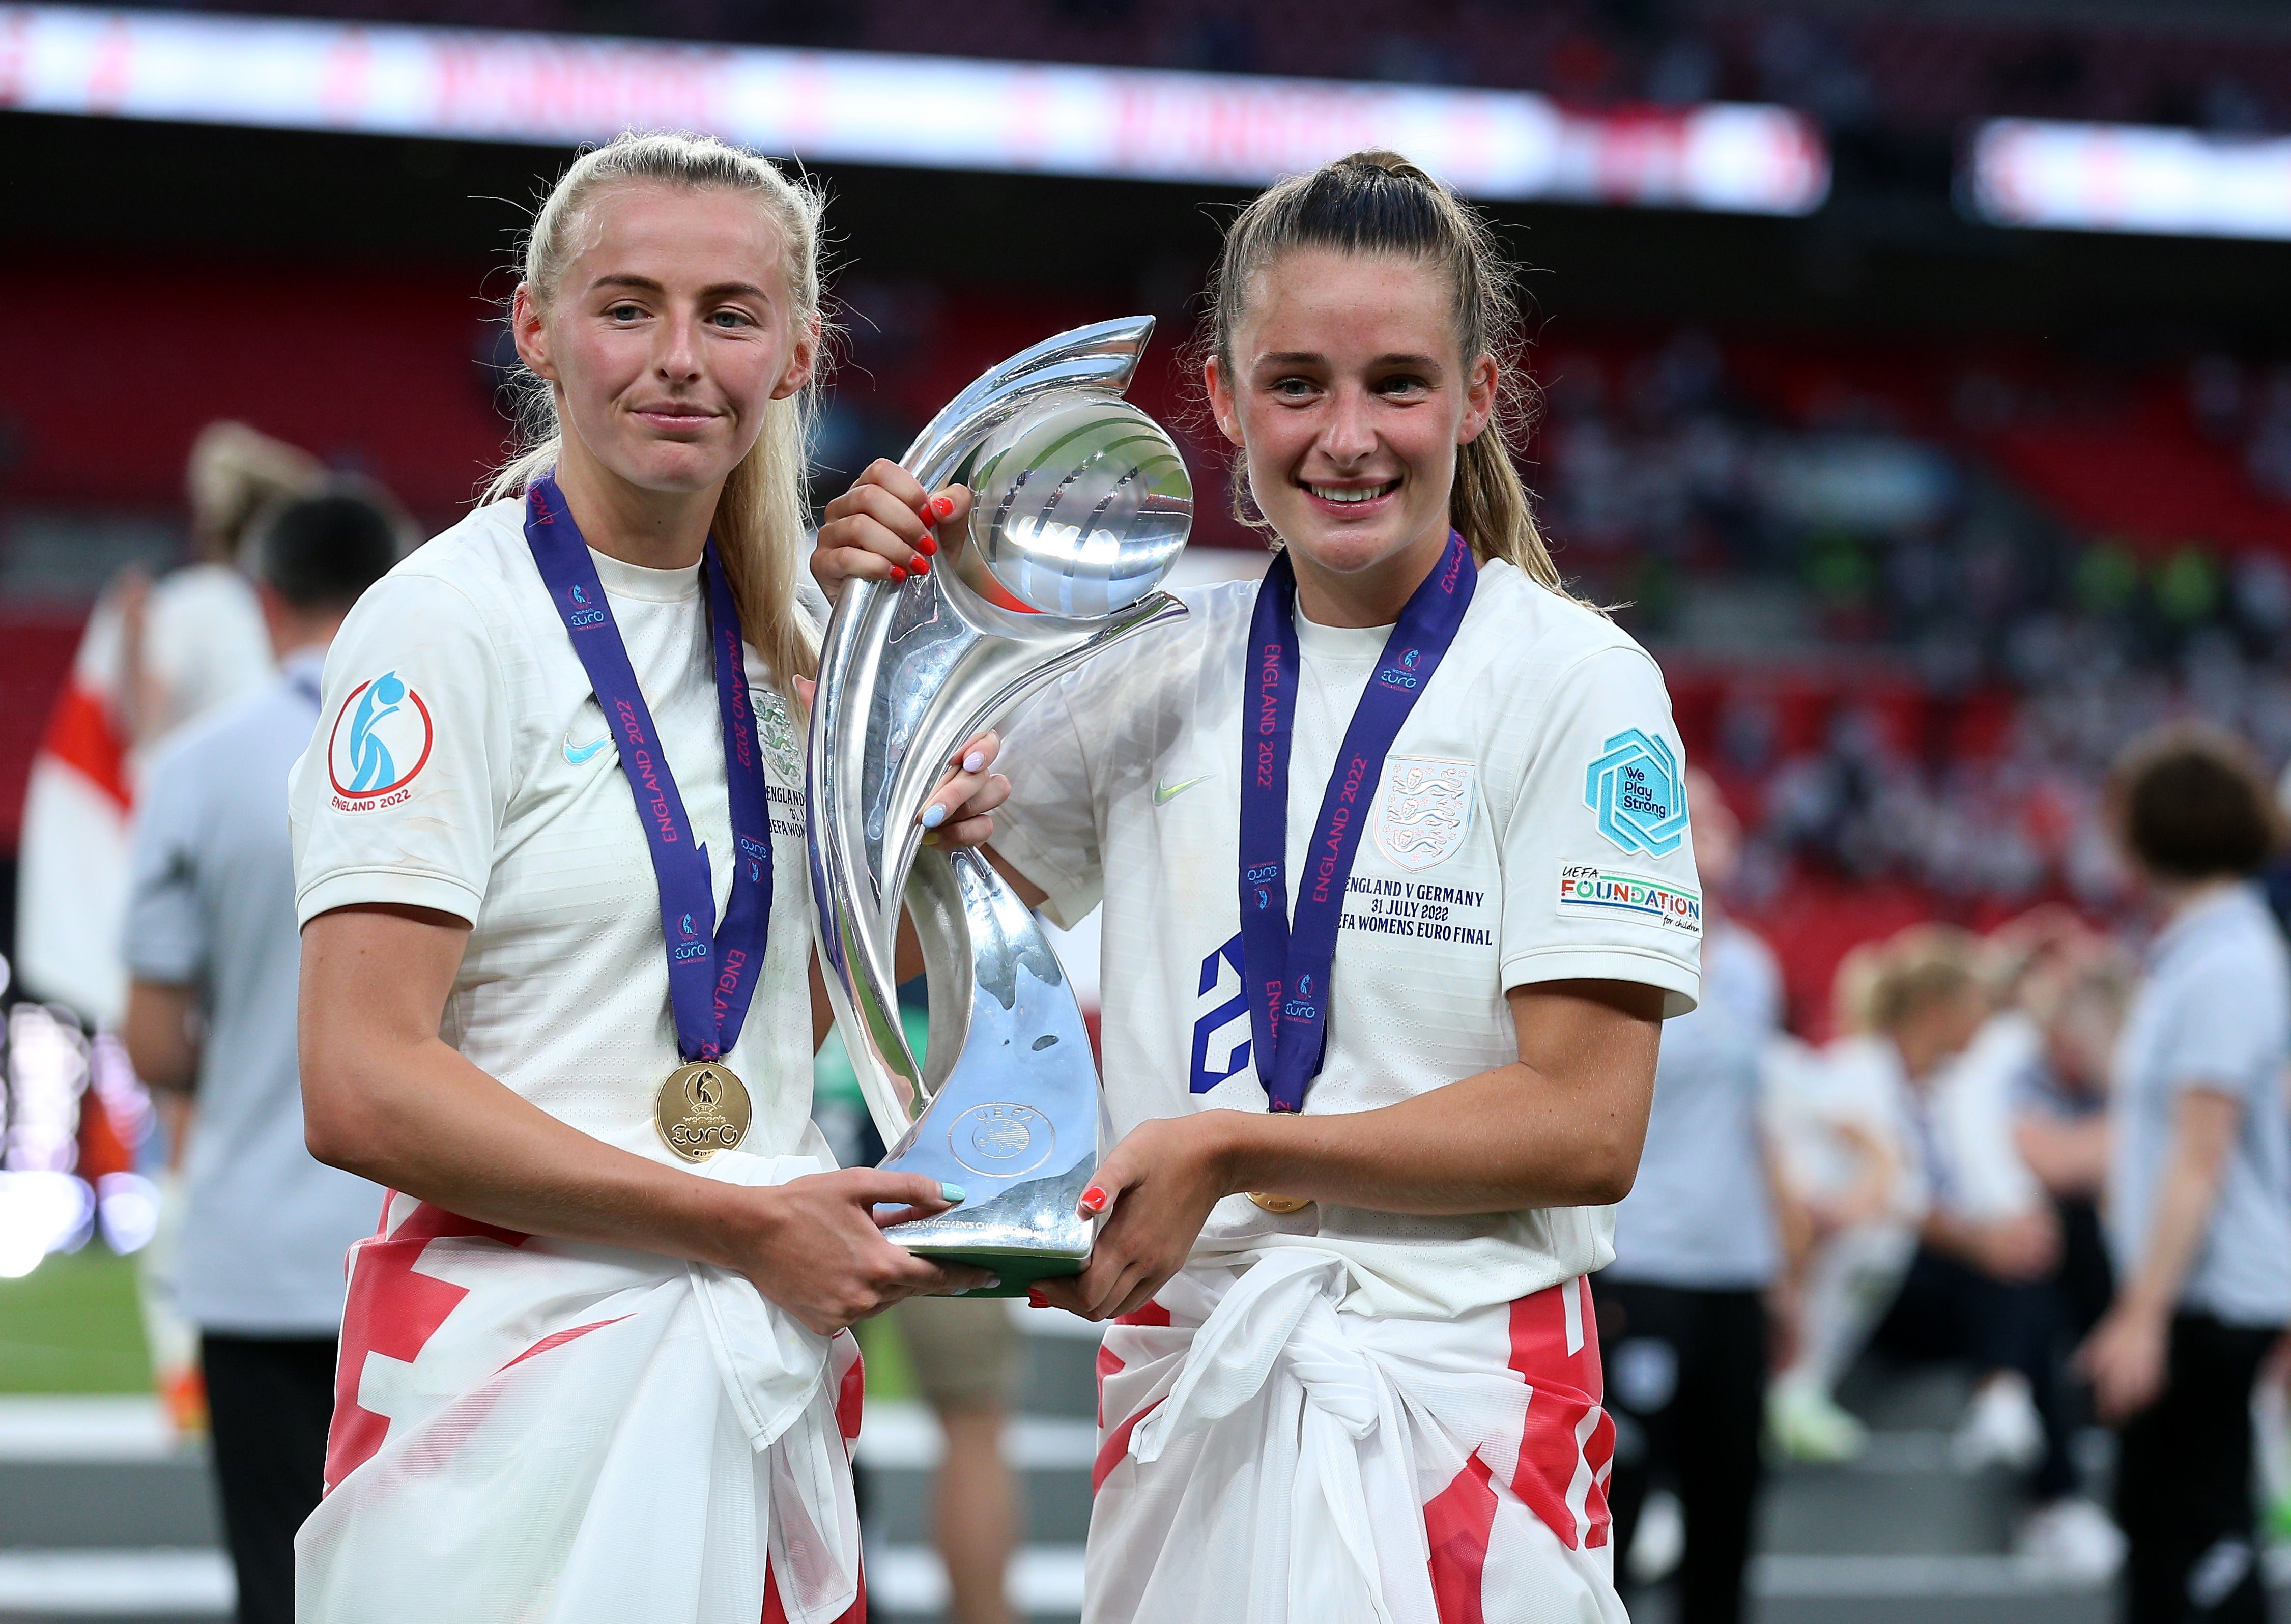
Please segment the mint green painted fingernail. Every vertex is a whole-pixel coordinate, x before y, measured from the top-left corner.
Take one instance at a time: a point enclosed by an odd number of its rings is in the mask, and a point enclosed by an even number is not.
[[[942,1198],[950,1204],[960,1203],[967,1198],[967,1193],[962,1186],[951,1183],[943,1182],[941,1186]]]

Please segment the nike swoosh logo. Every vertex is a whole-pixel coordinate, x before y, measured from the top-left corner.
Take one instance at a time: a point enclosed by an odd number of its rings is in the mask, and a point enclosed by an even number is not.
[[[567,733],[563,743],[564,758],[570,764],[578,766],[591,759],[610,744],[609,735],[586,744],[576,747],[571,742]]]
[[[1204,774],[1172,785],[1157,784],[1154,792],[1154,804],[1158,807],[1166,804],[1178,795],[1212,777],[1214,774]]]

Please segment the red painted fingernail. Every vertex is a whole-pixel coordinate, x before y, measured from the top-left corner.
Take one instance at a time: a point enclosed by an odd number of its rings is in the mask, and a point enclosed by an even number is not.
[[[1040,1287],[1035,1286],[1028,1288],[1028,1300],[1030,1307],[1038,1308],[1047,1308],[1049,1305],[1045,1295]]]
[[[951,497],[942,495],[933,499],[931,505],[937,518],[942,520],[950,516],[954,510],[954,504]]]
[[[935,538],[927,533],[918,543],[918,550],[926,556],[935,556],[939,550],[937,543]]]
[[[1107,1204],[1108,1197],[1102,1187],[1091,1185],[1081,1195],[1079,1202],[1080,1208],[1086,1214],[1094,1216],[1103,1211]]]
[[[910,567],[912,573],[919,576],[927,575],[931,567],[929,558],[920,556],[912,562]]]
[[[907,577],[907,571],[902,567],[894,565],[889,572],[889,577],[895,583],[903,583]]]

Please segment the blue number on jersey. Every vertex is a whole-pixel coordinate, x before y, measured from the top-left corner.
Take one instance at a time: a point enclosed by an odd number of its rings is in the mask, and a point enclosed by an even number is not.
[[[1199,1017],[1194,1025],[1191,1061],[1191,1093],[1206,1093],[1250,1065],[1251,1046],[1246,1024],[1248,1007],[1243,976],[1242,938],[1238,931],[1230,940],[1204,958],[1202,964],[1198,993],[1204,998],[1217,993],[1226,965],[1231,968],[1234,990],[1230,997]],[[1227,1052],[1226,1070],[1212,1072],[1208,1058],[1212,1040],[1224,1028],[1236,1022],[1242,1022],[1238,1042]]]

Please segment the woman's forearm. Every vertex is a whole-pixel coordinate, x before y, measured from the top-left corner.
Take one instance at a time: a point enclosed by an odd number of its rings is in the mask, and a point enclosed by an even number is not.
[[[416,1047],[373,1050],[360,1057],[328,1057],[306,1071],[306,1123],[312,1153],[320,1160],[481,1223],[565,1240],[616,1245],[727,1265],[736,1253],[736,1234],[757,1219],[749,1192],[696,1178],[605,1144],[541,1111],[437,1039]]]
[[[1837,1136],[1853,1148],[1857,1165],[1845,1191],[1830,1204],[1841,1221],[1849,1224],[1865,1223],[1884,1215],[1891,1206],[1900,1165],[1893,1149],[1863,1124],[1842,1120],[1832,1124]]]
[[[192,1022],[197,1005],[196,992],[190,986],[152,983],[139,979],[131,983],[120,1034],[138,1077],[150,1087],[188,1096],[196,1089],[199,1053],[197,1041],[192,1034]]]
[[[768,1194],[699,1178],[599,1142],[527,1102],[438,1037],[438,1013],[458,970],[468,928],[460,921],[425,910],[379,906],[340,909],[312,921],[302,934],[300,1056],[308,1146],[317,1158],[477,1221],[527,1233],[726,1263],[770,1216]]]
[[[1435,1216],[1615,1202],[1628,1194],[1636,1177],[1651,1107],[1659,1032],[1660,994],[1650,989],[1588,991],[1585,984],[1555,984],[1511,994],[1523,1057],[1392,1105],[1359,1113],[1314,1115],[1243,1112],[1205,1113],[1221,1143],[1214,1154],[1229,1190],[1268,1192],[1386,1211]]]
[[[1206,1113],[1222,1132],[1221,1177],[1231,1192],[1262,1191],[1371,1210],[1427,1216],[1463,1215],[1557,1206],[1612,1204],[1627,1194],[1634,1179],[1645,1132],[1646,1113],[1621,1104],[1590,1105],[1523,1063],[1483,1072],[1401,1104],[1361,1113],[1309,1115],[1234,1111]]]
[[[1617,1202],[1634,1182],[1652,1102],[1663,993],[1649,986],[1587,979],[1511,989],[1509,995],[1520,1057],[1386,1106],[1353,1113],[1279,1114],[1244,1109],[1201,1110],[1140,1122],[1105,1157],[1078,1204],[1082,1214],[1105,1218],[1091,1259],[1077,1279],[1042,1283],[1041,1300],[1098,1320],[1131,1311],[1183,1266],[1217,1202],[1243,1191],[1402,1214],[1451,1217]]]
[[[2030,1170],[2049,1193],[2062,1197],[2087,1197],[2097,1194],[2105,1186],[2110,1153],[2110,1126],[2104,1114],[2072,1122],[2032,1113],[2016,1120],[2013,1128],[2015,1146]]]

